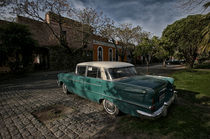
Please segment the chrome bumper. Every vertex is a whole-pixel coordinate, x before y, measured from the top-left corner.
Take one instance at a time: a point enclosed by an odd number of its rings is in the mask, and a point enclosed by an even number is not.
[[[167,114],[167,110],[168,108],[174,101],[175,100],[177,99],[177,94],[176,93],[178,92],[174,91],[174,93],[172,97],[168,102],[164,102],[164,105],[156,111],[151,114],[140,110],[137,110],[137,113],[141,114],[140,115],[152,118],[154,118],[162,116],[166,116]]]

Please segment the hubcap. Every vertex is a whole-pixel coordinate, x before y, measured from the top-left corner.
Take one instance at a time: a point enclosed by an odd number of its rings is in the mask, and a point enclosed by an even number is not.
[[[66,93],[67,93],[67,88],[65,84],[63,84],[63,92]]]
[[[116,109],[116,107],[113,103],[106,100],[105,101],[105,108],[108,113],[113,114],[115,113]]]

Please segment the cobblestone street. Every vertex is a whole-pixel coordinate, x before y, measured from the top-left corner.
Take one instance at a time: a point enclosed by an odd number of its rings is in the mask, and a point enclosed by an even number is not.
[[[10,82],[0,85],[0,138],[16,138],[14,139],[23,138],[79,138],[90,138],[92,137],[112,123],[114,122],[114,118],[109,116],[103,109],[101,105],[79,97],[73,94],[67,95],[62,93],[62,89],[57,87],[56,80],[56,73],[47,74],[43,73],[44,74],[35,74],[29,77],[16,79]],[[43,123],[36,118],[32,113],[41,110],[54,105],[63,105],[72,109],[72,111],[59,118]]]

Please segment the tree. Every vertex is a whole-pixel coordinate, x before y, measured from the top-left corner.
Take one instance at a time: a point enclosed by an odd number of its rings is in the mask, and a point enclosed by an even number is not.
[[[11,10],[11,6],[15,0],[0,0],[0,19],[4,20],[8,20],[13,21],[14,19],[14,18],[10,16],[8,18],[8,15],[10,15],[12,8]]]
[[[116,28],[117,28],[114,24],[114,22],[110,23],[112,24],[108,24],[101,29],[99,33],[100,35],[101,36],[110,40],[115,47],[116,51],[116,59],[115,57],[116,61],[118,61],[119,53],[119,52],[116,41]]]
[[[120,26],[116,28],[116,38],[120,41],[118,42],[122,42],[121,47],[122,45],[121,51],[121,55],[120,53],[121,59],[123,62],[125,57],[125,56],[129,46],[133,47],[133,53],[135,49],[135,45],[131,45],[129,44],[134,44],[136,41],[136,36],[140,34],[141,34],[142,28],[140,26],[132,27],[132,24],[120,24]]]
[[[77,19],[78,21],[84,24],[91,26],[93,30],[93,33],[99,35],[101,30],[105,27],[111,24],[113,24],[113,20],[112,20],[105,15],[104,16],[103,12],[97,12],[95,9],[91,8],[85,8],[85,9],[77,11],[76,13]]]
[[[202,6],[204,11],[208,9],[210,6],[210,2],[207,0],[182,0],[180,4],[181,6],[181,8],[183,8],[189,11],[196,10],[196,8]]]
[[[204,18],[207,16],[205,15],[192,15],[185,18],[179,20],[168,26],[167,27],[163,32],[162,37],[168,39],[169,43],[170,41],[170,46],[176,46],[176,47],[180,54],[182,54],[185,59],[187,64],[188,64],[189,68],[193,68],[194,63],[199,53],[198,52],[199,48],[200,48],[203,37],[202,36],[202,32],[205,27],[209,24],[210,20],[209,18]]]
[[[11,23],[3,25],[0,28],[0,49],[1,61],[3,65],[8,65],[10,68],[12,72],[16,72],[27,67],[32,61],[32,55],[33,49],[36,45],[36,43],[32,38],[31,34],[29,30],[26,26],[20,24],[14,23]]]
[[[35,0],[31,1],[27,0],[15,0],[12,5],[13,11],[14,14],[27,16],[37,20],[41,21],[46,24],[46,25],[51,31],[54,36],[58,41],[60,45],[66,48],[71,52],[71,50],[68,45],[66,41],[63,28],[63,24],[65,23],[65,18],[61,16],[63,15],[70,16],[72,12],[72,9],[68,0]],[[58,33],[55,29],[54,29],[52,25],[48,23],[42,15],[44,13],[48,12],[53,14],[57,17],[53,19],[58,25],[59,29]]]
[[[144,38],[143,38],[141,43],[137,45],[139,46],[137,46],[135,52],[135,56],[143,56],[145,59],[147,66],[147,73],[149,69],[149,64],[151,60],[152,55],[153,57],[154,51],[154,46],[152,42],[152,40],[147,37],[146,37]]]
[[[163,62],[163,67],[167,66],[166,65],[166,60],[169,56],[170,51],[168,51],[168,46],[170,46],[169,42],[167,40],[163,39],[159,39],[155,42],[157,42],[157,46],[155,47],[156,51],[154,55],[154,56],[160,60],[164,61]]]
[[[181,8],[187,9],[185,10],[192,12],[190,11],[194,11],[199,10],[201,5],[203,10],[202,12],[207,12],[210,8],[210,4],[209,0],[183,0],[180,5],[181,5]],[[210,50],[209,40],[210,36],[210,24],[209,22],[208,26],[205,27],[202,32],[202,41],[201,46],[199,51],[202,55],[203,52],[208,53]],[[206,17],[206,18],[210,18],[210,17],[209,13]]]
[[[210,52],[210,21],[207,26],[203,29],[201,33],[202,33],[202,40],[200,46],[201,46],[199,51],[201,52],[199,53],[203,53],[206,52],[206,53]],[[210,13],[208,14],[207,14],[204,20],[209,20],[210,18]]]
[[[83,26],[82,25],[83,30],[90,30],[86,32],[83,36],[82,40],[85,45],[87,45],[89,38],[91,38],[93,34],[100,35],[101,30],[108,26],[112,24],[114,24],[112,20],[103,14],[103,12],[97,12],[95,9],[91,8],[84,8],[86,9],[76,11],[76,19],[80,22],[81,22]]]

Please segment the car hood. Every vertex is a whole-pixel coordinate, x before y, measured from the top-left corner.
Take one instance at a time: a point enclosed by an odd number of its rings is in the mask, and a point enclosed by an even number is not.
[[[144,75],[146,76],[135,76],[120,80],[118,82],[127,84],[131,85],[135,85],[141,87],[145,87],[150,88],[154,90],[159,89],[157,88],[162,88],[162,86],[166,86],[168,82],[168,81],[158,78],[152,76],[148,76]]]

